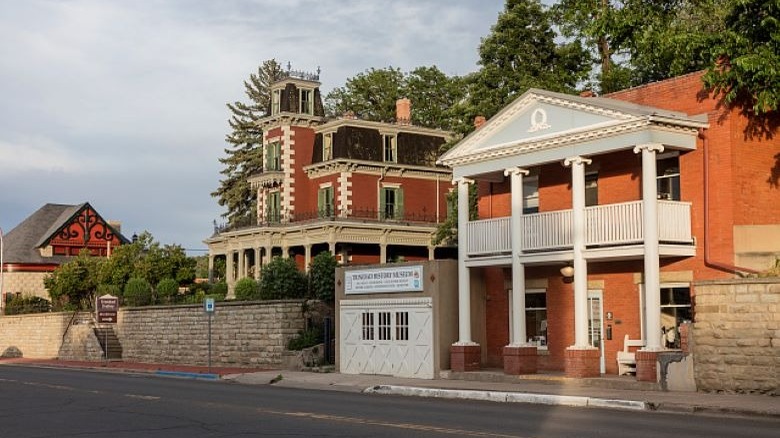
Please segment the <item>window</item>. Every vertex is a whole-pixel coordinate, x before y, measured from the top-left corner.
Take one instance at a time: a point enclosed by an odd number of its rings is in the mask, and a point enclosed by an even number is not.
[[[384,162],[397,162],[397,140],[395,135],[383,135]]]
[[[677,201],[681,200],[680,185],[680,179],[679,156],[671,156],[673,157],[662,158],[657,161],[657,198],[663,200],[672,200]]]
[[[679,325],[686,321],[692,321],[692,313],[690,291],[690,287],[661,287],[660,291],[661,295],[661,322],[662,340],[667,348],[680,348]]]
[[[598,172],[588,172],[585,176],[585,206],[593,206],[598,205]]]
[[[280,113],[281,91],[280,89],[277,89],[272,91],[272,102],[271,115]]]
[[[528,337],[528,342],[537,346],[548,346],[547,330],[546,291],[526,291],[525,298],[526,328],[526,333]]]
[[[399,220],[403,218],[403,190],[399,187],[383,187],[380,194],[381,216],[382,219],[390,219]]]
[[[267,145],[266,166],[266,170],[273,171],[277,171],[281,170],[281,142],[273,142]]]
[[[268,194],[266,215],[266,219],[268,222],[277,223],[281,221],[281,199],[279,191],[275,191]]]
[[[306,114],[313,114],[313,103],[312,94],[313,94],[312,90],[301,89],[299,94],[300,98],[299,100],[300,104],[299,113]]]
[[[333,159],[333,151],[332,147],[333,133],[327,133],[323,135],[323,148],[322,161],[328,161]]]
[[[409,340],[409,312],[396,312],[396,325],[395,330],[396,336],[396,340],[403,341]]]
[[[371,312],[364,312],[362,315],[362,340],[374,340],[374,314]]]
[[[378,312],[378,340],[391,340],[391,312]]]
[[[539,179],[537,174],[533,176],[527,176],[523,178],[523,213],[526,214],[537,213],[539,210]]]
[[[318,213],[319,217],[332,217],[334,214],[334,191],[332,186],[318,188]]]

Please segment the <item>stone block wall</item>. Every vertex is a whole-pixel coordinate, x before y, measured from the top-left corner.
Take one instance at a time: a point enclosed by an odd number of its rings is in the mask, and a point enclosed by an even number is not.
[[[7,316],[0,316],[0,357],[49,358],[57,357],[66,330],[74,314],[70,313],[53,313]]]
[[[280,367],[283,362],[282,356],[288,341],[302,329],[305,323],[302,311],[302,302],[297,299],[263,302],[217,303],[211,322],[212,366],[225,366]],[[208,361],[208,318],[201,305],[187,306],[163,306],[120,309],[115,330],[123,349],[123,360],[140,362],[190,364],[205,365]]]
[[[745,393],[763,393],[777,395],[780,382],[780,296],[780,278],[765,278],[710,281],[695,283],[695,322],[692,329],[691,348],[694,356],[696,384],[699,390]]]
[[[5,272],[3,275],[3,292],[20,293],[24,295],[32,295],[41,297],[50,300],[48,292],[44,285],[44,278],[51,274],[47,272]]]

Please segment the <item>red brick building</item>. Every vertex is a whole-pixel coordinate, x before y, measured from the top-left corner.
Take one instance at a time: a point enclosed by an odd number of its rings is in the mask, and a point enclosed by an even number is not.
[[[257,200],[256,217],[248,224],[221,229],[207,240],[212,265],[215,257],[226,257],[229,290],[237,279],[248,277],[259,278],[260,268],[274,256],[293,257],[301,269],[307,269],[312,257],[323,251],[330,251],[344,264],[385,263],[395,261],[427,260],[453,253],[452,249],[435,247],[430,241],[437,227],[447,216],[446,194],[452,189],[450,169],[434,164],[442,146],[451,136],[447,132],[410,125],[411,103],[404,98],[397,103],[397,123],[376,123],[349,117],[327,120],[324,115],[317,76],[293,72],[270,86],[272,98],[268,116],[258,121],[263,130],[263,170],[249,179]]]
[[[507,373],[526,373],[541,370],[564,370],[568,376],[594,376],[618,373],[617,353],[624,348],[624,338],[643,341],[636,355],[638,379],[655,380],[655,356],[659,351],[680,348],[679,323],[695,318],[695,281],[730,277],[769,268],[780,254],[780,139],[748,134],[748,120],[736,110],[724,108],[703,92],[700,72],[599,97],[572,96],[531,89],[444,155],[439,162],[451,167],[459,190],[459,341],[452,346],[452,363],[455,370],[503,366]],[[477,185],[479,221],[468,221],[466,197],[470,183]]]

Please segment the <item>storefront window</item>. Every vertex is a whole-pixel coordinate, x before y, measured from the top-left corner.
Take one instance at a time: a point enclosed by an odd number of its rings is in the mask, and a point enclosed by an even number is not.
[[[663,287],[660,289],[661,297],[661,323],[662,341],[666,348],[679,349],[680,345],[679,327],[681,323],[692,321],[692,314],[690,292],[690,287]]]
[[[547,333],[546,291],[540,291],[536,292],[530,291],[526,291],[525,300],[526,324],[526,333],[528,338],[528,342],[540,347],[546,347],[548,342]]]

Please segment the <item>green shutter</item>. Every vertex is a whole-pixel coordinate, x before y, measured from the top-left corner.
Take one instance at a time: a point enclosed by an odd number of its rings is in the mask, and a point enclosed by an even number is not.
[[[379,201],[380,208],[379,215],[380,219],[386,219],[385,211],[386,207],[386,190],[388,189],[382,188],[380,190],[380,203]]]
[[[325,198],[327,189],[325,188],[320,188],[318,191],[318,202],[317,206],[318,214],[321,217],[325,215],[325,210],[326,200]]]
[[[404,219],[404,212],[403,191],[402,187],[395,190],[396,194],[395,199],[396,197],[395,214],[395,219],[400,220]]]

